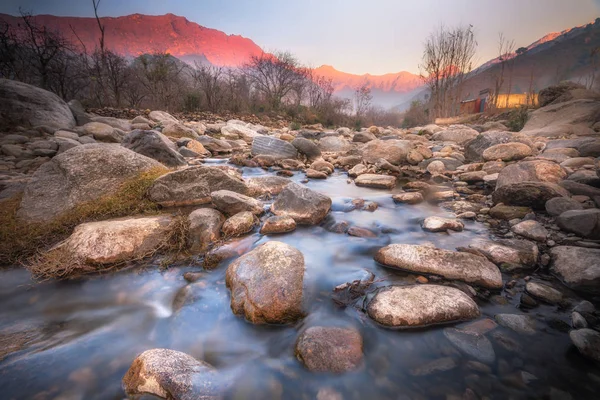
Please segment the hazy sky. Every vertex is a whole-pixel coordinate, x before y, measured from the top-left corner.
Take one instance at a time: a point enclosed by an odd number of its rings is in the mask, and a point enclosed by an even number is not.
[[[303,62],[311,66],[327,64],[345,72],[380,74],[405,70],[416,73],[421,55],[423,43],[429,33],[441,24],[452,26],[459,24],[472,24],[475,28],[478,44],[478,62],[482,63],[496,56],[498,32],[515,40],[518,47],[527,45],[548,33],[591,22],[600,15],[600,0],[194,0],[101,0],[100,11],[102,16],[117,16],[139,13],[155,15],[169,13],[183,16],[204,26],[221,30],[229,34],[239,34],[251,39],[265,50],[290,50]],[[37,14],[49,14],[71,16],[93,16],[91,0],[1,0],[0,12],[16,14],[20,6]]]

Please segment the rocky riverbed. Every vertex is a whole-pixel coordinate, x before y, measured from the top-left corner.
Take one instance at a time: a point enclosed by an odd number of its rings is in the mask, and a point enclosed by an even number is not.
[[[0,136],[3,169],[1,198],[19,202],[14,218],[25,226],[53,225],[69,214],[87,213],[58,243],[46,243],[34,259],[0,270],[0,388],[7,398],[67,399],[101,399],[143,395],[177,399],[210,398],[425,399],[594,398],[600,385],[600,263],[600,194],[598,120],[600,105],[595,96],[552,104],[531,112],[523,132],[508,132],[501,124],[440,126],[432,125],[406,130],[373,127],[356,133],[347,128],[288,130],[238,122],[181,122],[165,112],[156,111],[127,120],[95,116],[36,89],[1,80],[5,121],[16,126]],[[149,182],[143,193],[143,215],[117,207],[125,187],[142,174]],[[92,207],[102,203],[102,213]]]

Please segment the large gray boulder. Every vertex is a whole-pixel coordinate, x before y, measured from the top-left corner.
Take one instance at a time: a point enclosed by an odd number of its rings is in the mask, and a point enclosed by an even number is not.
[[[242,315],[249,321],[255,324],[276,324],[293,323],[303,316],[302,302],[303,296],[303,284],[305,267],[303,254],[295,248],[287,244],[271,240],[240,257],[229,266],[226,273],[226,285],[231,291],[231,309],[237,315]]]
[[[273,214],[281,216],[291,216],[298,224],[307,225],[314,225],[319,223],[326,217],[330,210],[332,202],[330,198],[322,194],[316,192],[304,186],[294,183],[289,183],[281,192],[271,207]]]
[[[164,206],[179,206],[207,204],[211,202],[211,193],[220,190],[227,190],[238,193],[245,194],[249,191],[244,182],[215,167],[194,166],[166,174],[157,179],[149,190],[148,195],[150,199]]]
[[[585,210],[574,210],[566,211],[557,218],[557,225],[562,229],[568,232],[572,232],[581,237],[592,239],[600,239],[600,209],[589,209]]]
[[[24,83],[12,80],[4,79],[0,79],[0,127],[8,127],[17,125],[28,126],[48,125],[58,128],[71,128],[75,127],[76,123],[74,116],[69,107],[60,97],[46,90]]]
[[[164,168],[161,164],[154,160],[126,149],[117,144],[89,144],[75,147],[57,156],[37,169],[25,189],[18,217],[29,222],[47,222],[74,209],[77,205],[96,200],[103,196],[115,193],[124,182],[154,168]]]
[[[209,208],[202,208],[193,211],[189,214],[188,219],[189,225],[187,241],[189,251],[193,253],[203,253],[207,251],[211,245],[221,239],[221,229],[226,218],[217,210]]]
[[[486,149],[495,145],[510,142],[513,136],[512,132],[494,131],[489,131],[480,134],[476,137],[465,144],[465,150],[464,154],[467,160],[472,161],[483,161],[483,153]]]
[[[551,249],[550,252],[552,258],[551,271],[556,275],[569,287],[575,290],[597,294],[600,294],[600,249],[592,249],[580,247],[568,246],[558,246]]]
[[[434,324],[449,323],[477,318],[480,314],[479,309],[475,302],[463,292],[455,288],[438,285],[417,285],[415,286],[391,286],[380,289],[367,306],[367,314],[379,324],[390,327],[420,327]]]
[[[561,103],[549,105],[538,109],[530,113],[528,120],[521,132],[529,136],[535,136],[552,137],[557,138],[571,135],[586,136],[595,134],[591,127],[597,120],[600,110],[600,102],[596,99],[578,99]]]
[[[315,160],[321,157],[321,151],[317,145],[312,141],[308,139],[301,137],[296,137],[291,143],[298,151],[306,156],[310,160]]]
[[[298,154],[296,148],[288,142],[274,137],[266,136],[255,136],[252,142],[252,149],[251,151],[253,156],[262,155],[270,156],[277,160],[284,159],[296,159]]]
[[[526,206],[538,210],[543,210],[547,201],[556,197],[569,197],[569,192],[557,184],[545,182],[521,182],[504,185],[493,192],[492,197],[494,204],[502,203],[513,206]]]
[[[479,134],[479,132],[471,128],[465,126],[459,125],[451,126],[447,129],[436,133],[433,135],[432,140],[437,141],[450,142],[454,142],[458,144],[464,144],[469,141],[475,139]]]
[[[550,161],[542,160],[535,160],[533,161],[524,161],[509,165],[500,171],[496,184],[496,190],[508,184],[526,182],[543,182],[558,183],[567,177],[565,170],[558,164]]]
[[[407,156],[413,146],[410,141],[393,139],[391,140],[373,140],[364,145],[361,150],[363,161],[370,164],[376,164],[381,158],[394,165],[400,165],[406,162]]]
[[[498,267],[483,257],[477,255],[417,245],[399,244],[393,244],[382,248],[375,255],[375,261],[389,267],[421,274],[431,274],[438,275],[451,280],[459,280],[469,283],[489,288],[496,289],[502,288],[502,277]]]
[[[318,145],[321,151],[326,152],[341,152],[346,151],[352,148],[352,144],[343,137],[335,136],[328,136],[320,139]]]
[[[135,130],[124,136],[122,144],[123,146],[138,153],[154,159],[169,167],[175,167],[188,165],[184,158],[177,150],[176,144],[170,141],[166,136],[159,132],[151,130],[147,131],[143,130]]]

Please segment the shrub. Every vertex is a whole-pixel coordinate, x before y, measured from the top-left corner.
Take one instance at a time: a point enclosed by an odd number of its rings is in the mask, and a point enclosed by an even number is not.
[[[518,132],[522,130],[528,119],[528,108],[523,106],[516,108],[510,112],[509,117],[506,124],[510,131],[514,132]]]
[[[419,101],[413,101],[410,106],[409,110],[406,111],[402,125],[403,128],[409,128],[426,125],[430,122],[428,111],[423,103]]]
[[[299,122],[293,121],[290,125],[289,129],[293,131],[296,131],[301,129],[301,124]]]

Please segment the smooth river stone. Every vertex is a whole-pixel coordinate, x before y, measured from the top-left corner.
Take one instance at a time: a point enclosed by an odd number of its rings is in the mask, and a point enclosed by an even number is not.
[[[483,257],[468,253],[452,251],[418,245],[398,244],[393,244],[380,249],[375,256],[375,261],[386,266],[417,273],[438,275],[451,280],[458,280],[492,289],[501,289],[503,284],[501,274],[498,267]]]
[[[455,288],[438,285],[418,285],[416,286],[392,286],[380,289],[367,306],[367,313],[374,320],[380,324],[390,327],[414,327],[476,319],[480,314],[477,304],[463,292]]]

